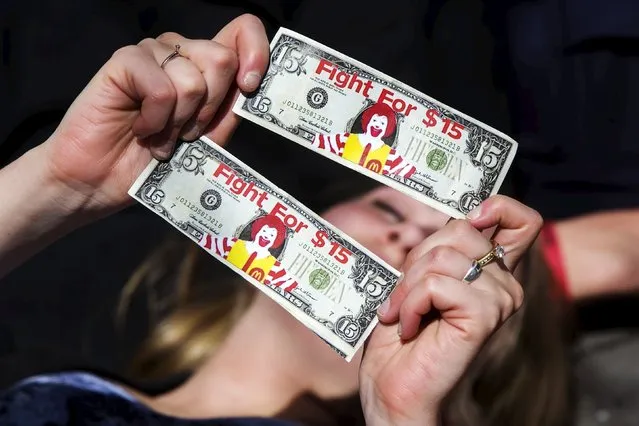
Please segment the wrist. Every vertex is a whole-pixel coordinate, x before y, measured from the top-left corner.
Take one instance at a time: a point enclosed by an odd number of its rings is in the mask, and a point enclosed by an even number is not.
[[[44,143],[33,150],[41,165],[42,177],[51,194],[55,196],[63,210],[81,224],[96,220],[116,212],[129,205],[133,201],[128,195],[124,197],[110,197],[101,190],[106,177],[91,172],[95,170],[94,164],[75,164],[71,167],[65,166],[60,167],[54,159],[60,157],[64,159],[65,155],[60,153],[60,146],[71,145],[62,139],[64,137],[56,132]]]
[[[18,159],[0,170],[0,223],[2,227],[0,234],[0,278],[34,254],[52,242],[85,223],[86,219],[80,214],[86,201],[85,197],[60,183],[50,174],[46,159],[40,148],[33,148]]]
[[[390,425],[395,426],[443,426],[437,415],[429,416],[431,415],[426,415],[417,419],[401,419],[391,418],[384,416],[366,416],[366,426],[388,426]]]
[[[91,197],[85,192],[67,182],[56,173],[49,160],[46,144],[42,144],[26,153],[20,160],[25,162],[24,168],[33,172],[33,182],[32,186],[37,187],[37,197],[41,202],[35,202],[44,210],[40,213],[46,214],[48,218],[64,221],[68,219],[83,222],[91,203]]]
[[[366,426],[385,426],[389,425],[398,426],[441,426],[441,421],[439,413],[439,409],[425,410],[420,413],[413,416],[393,414],[386,410],[377,409],[377,410],[365,410]]]
[[[377,384],[371,376],[360,371],[360,400],[363,411],[365,417],[366,425],[371,426],[384,426],[388,425],[399,426],[441,426],[441,420],[440,415],[442,399],[438,397],[433,398],[423,395],[417,400],[411,401],[407,401],[403,398],[398,396],[393,397],[388,395],[385,396],[376,391]]]

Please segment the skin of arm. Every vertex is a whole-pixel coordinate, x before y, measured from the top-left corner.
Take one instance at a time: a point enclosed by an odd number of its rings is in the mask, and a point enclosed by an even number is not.
[[[84,212],[83,208],[89,201],[79,193],[63,184],[53,176],[47,163],[43,145],[29,151],[15,161],[0,170],[0,224],[0,279],[11,270],[58,238],[91,221],[90,215]]]
[[[610,295],[637,292],[639,287],[639,209],[624,210],[592,214],[555,222],[555,228],[570,297],[577,301]]]

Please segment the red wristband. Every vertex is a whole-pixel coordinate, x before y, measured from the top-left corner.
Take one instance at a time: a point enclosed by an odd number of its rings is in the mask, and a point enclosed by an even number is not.
[[[541,246],[542,254],[555,284],[554,288],[557,293],[556,297],[568,300],[571,298],[570,291],[567,281],[566,274],[554,224],[550,223],[546,223],[542,229],[541,234]]]

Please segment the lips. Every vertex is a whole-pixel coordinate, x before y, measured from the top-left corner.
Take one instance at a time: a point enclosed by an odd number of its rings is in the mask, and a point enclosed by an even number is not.
[[[381,128],[371,127],[371,134],[373,137],[377,137],[381,134],[382,130]]]
[[[259,237],[258,239],[258,243],[260,246],[261,247],[266,247],[269,243],[271,241],[264,237]]]

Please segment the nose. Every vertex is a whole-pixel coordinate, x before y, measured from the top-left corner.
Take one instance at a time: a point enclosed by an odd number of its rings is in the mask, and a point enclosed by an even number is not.
[[[407,252],[417,245],[422,242],[426,235],[422,229],[416,225],[408,222],[403,222],[395,225],[389,228],[387,238],[390,243],[399,245],[405,252]]]

